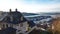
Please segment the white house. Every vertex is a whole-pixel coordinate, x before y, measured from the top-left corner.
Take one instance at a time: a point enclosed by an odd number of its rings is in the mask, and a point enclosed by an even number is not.
[[[4,18],[2,17],[4,19],[0,20],[0,30],[10,27],[17,29],[16,32],[16,34],[22,33],[26,33],[27,29],[29,26],[28,22],[24,17],[18,10],[17,12],[17,8],[15,11],[12,11],[10,8],[10,12],[7,12],[7,14]]]

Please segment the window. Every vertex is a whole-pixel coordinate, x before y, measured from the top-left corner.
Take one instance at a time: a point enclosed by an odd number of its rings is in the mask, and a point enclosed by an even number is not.
[[[19,26],[19,24],[16,25]]]
[[[18,30],[19,33],[21,30]]]
[[[23,23],[20,23],[20,27],[23,27]]]
[[[3,24],[3,28],[5,28],[5,24]]]
[[[8,27],[8,24],[6,24],[6,27]]]
[[[2,24],[2,29],[5,29],[5,24]]]

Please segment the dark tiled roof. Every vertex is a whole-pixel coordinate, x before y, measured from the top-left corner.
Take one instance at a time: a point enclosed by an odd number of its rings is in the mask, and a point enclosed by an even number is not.
[[[35,26],[35,23],[32,21],[28,21],[29,26],[31,27]]]
[[[9,14],[7,12],[3,12],[2,14],[1,12],[0,21],[1,21]]]
[[[36,24],[32,21],[29,21],[18,11],[14,11],[10,12],[7,12],[7,14],[1,21],[3,22],[15,24],[21,23],[27,21],[28,21],[29,25],[30,26],[32,27]],[[12,22],[10,17],[12,17],[13,21]],[[21,20],[21,17],[23,17],[23,20]]]
[[[16,24],[27,21],[22,14],[18,11],[13,11],[15,12],[9,12],[8,14],[2,21],[9,23]],[[12,22],[10,17],[12,17],[13,21]],[[23,20],[21,20],[21,17],[23,17]]]
[[[0,31],[0,34],[8,34],[13,31],[14,31],[18,30],[10,27],[7,28]]]

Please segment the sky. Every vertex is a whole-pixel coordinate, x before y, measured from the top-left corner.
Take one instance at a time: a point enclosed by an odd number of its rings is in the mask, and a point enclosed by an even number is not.
[[[11,10],[14,11],[16,7],[18,10],[18,11],[23,12],[34,13],[38,12],[36,13],[43,12],[54,12],[58,11],[59,13],[60,9],[60,0],[0,0],[0,11],[9,11],[9,9],[13,9]]]

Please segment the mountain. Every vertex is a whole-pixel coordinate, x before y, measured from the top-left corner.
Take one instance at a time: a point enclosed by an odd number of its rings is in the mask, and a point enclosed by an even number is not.
[[[25,16],[29,16],[38,15],[44,15],[42,16],[49,15],[53,15],[60,14],[60,12],[41,12],[39,13],[21,13]]]
[[[38,14],[42,15],[53,15],[60,14],[60,12],[43,12]]]
[[[40,15],[36,13],[21,13],[25,16],[29,16],[36,15]]]

